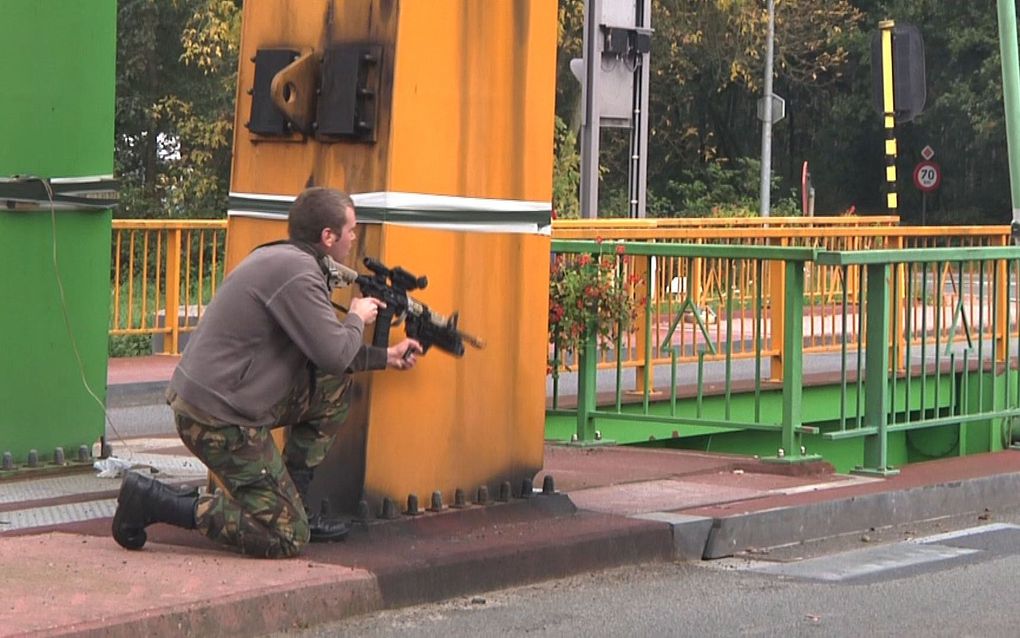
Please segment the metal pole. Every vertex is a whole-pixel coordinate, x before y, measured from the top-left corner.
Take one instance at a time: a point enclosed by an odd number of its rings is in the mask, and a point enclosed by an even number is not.
[[[885,133],[886,178],[887,186],[887,208],[890,213],[896,213],[898,209],[897,178],[896,161],[898,151],[895,133],[895,97],[893,67],[893,43],[895,23],[891,19],[878,23],[881,33],[882,51],[883,93],[883,124]]]
[[[648,131],[648,111],[650,87],[650,54],[640,54],[640,68],[634,79],[635,110],[633,114],[631,151],[632,157],[630,183],[631,181],[631,203],[630,217],[645,218],[647,198],[646,185],[647,179]],[[636,19],[638,28],[651,28],[651,0],[638,0]]]
[[[768,14],[764,85],[764,97],[761,152],[762,153],[761,166],[760,215],[768,218],[770,210],[771,164],[772,130],[773,98],[773,65],[774,43],[774,20],[775,4],[774,0],[767,0]]]
[[[581,177],[580,198],[581,218],[592,219],[598,217],[598,175],[600,148],[600,139],[599,84],[601,64],[601,48],[599,40],[599,23],[602,12],[602,0],[587,0],[585,7],[585,21],[583,34],[585,77],[582,89],[584,108],[581,135]]]
[[[1013,235],[1015,242],[1020,232],[1020,156],[1020,129],[1017,125],[1017,119],[1020,115],[1020,62],[1018,62],[1018,46],[1016,12],[1014,0],[997,0],[1005,114],[1010,175],[1010,186],[1012,213]]]

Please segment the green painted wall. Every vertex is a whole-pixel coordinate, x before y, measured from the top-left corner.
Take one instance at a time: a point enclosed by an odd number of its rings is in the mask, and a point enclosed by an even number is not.
[[[101,402],[105,402],[110,278],[110,211],[15,212],[0,208],[0,295],[5,309],[0,314],[0,451],[10,451],[19,463],[33,447],[43,459],[51,459],[55,446],[62,446],[72,459],[78,445],[94,443],[104,432],[104,409],[85,389],[81,372]],[[0,99],[0,176],[33,175],[47,178],[106,175],[113,174],[116,0],[4,0],[0,30],[0,76],[5,80]],[[54,260],[54,245],[66,299],[62,303]],[[68,325],[83,365],[78,364]]]

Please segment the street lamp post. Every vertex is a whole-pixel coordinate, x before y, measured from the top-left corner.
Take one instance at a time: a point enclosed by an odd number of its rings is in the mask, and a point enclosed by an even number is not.
[[[774,22],[775,4],[774,0],[767,0],[768,16],[764,84],[764,93],[762,114],[761,173],[760,196],[760,215],[768,218],[770,211],[771,165],[772,132],[773,116],[773,66],[774,44]]]

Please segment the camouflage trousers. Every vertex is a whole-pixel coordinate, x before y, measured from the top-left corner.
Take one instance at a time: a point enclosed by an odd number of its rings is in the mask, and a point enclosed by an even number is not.
[[[200,496],[196,510],[196,525],[209,538],[251,556],[273,558],[295,556],[310,539],[307,513],[288,470],[313,468],[323,461],[335,438],[336,430],[347,417],[351,379],[318,373],[313,384],[300,383],[272,410],[276,422],[289,430],[282,455],[274,441],[270,428],[243,427],[226,423],[199,413],[178,398],[172,398],[177,430],[183,442],[208,468],[221,486],[215,493]]]

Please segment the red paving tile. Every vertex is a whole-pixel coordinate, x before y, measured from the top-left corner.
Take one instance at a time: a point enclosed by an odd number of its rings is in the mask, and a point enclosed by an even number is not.
[[[163,355],[149,355],[151,356],[120,358],[112,358],[108,360],[108,385],[151,382],[168,381],[180,358],[179,356]]]
[[[375,576],[361,569],[304,560],[261,561],[244,558],[218,551],[149,543],[144,551],[127,553],[108,538],[83,537],[77,534],[50,533],[41,535],[7,538],[0,545],[0,573],[16,576],[8,579],[0,609],[0,634],[13,635],[74,627],[76,631],[97,630],[107,625],[180,612],[204,602],[275,596],[281,591],[325,584],[372,584]]]

